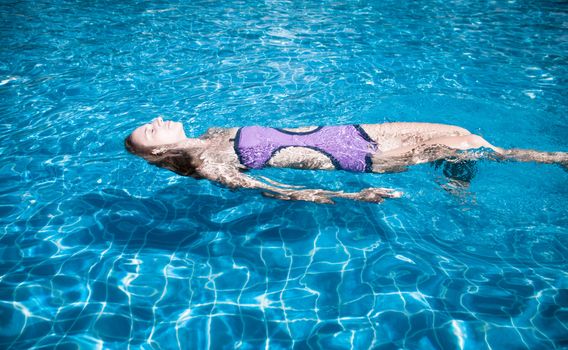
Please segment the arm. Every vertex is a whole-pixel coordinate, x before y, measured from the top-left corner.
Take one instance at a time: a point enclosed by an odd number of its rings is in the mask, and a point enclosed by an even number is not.
[[[241,188],[258,189],[263,190],[262,194],[266,196],[286,200],[299,200],[332,204],[335,202],[330,198],[336,197],[378,203],[383,202],[385,198],[396,198],[401,197],[402,193],[389,189],[383,188],[370,188],[354,193],[347,193],[340,191],[331,191],[320,189],[308,189],[282,184],[263,177],[267,183],[258,180],[240,172],[235,168],[229,168],[217,165],[207,165],[198,169],[200,175],[210,180],[221,184],[233,189]]]

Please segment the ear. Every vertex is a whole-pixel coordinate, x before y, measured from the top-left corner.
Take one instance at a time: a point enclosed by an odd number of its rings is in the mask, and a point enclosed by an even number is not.
[[[152,154],[157,156],[162,154],[166,152],[169,148],[167,147],[158,147],[160,148],[156,148],[151,151]]]

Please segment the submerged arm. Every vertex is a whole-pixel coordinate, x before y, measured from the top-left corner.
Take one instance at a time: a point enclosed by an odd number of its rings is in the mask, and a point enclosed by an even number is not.
[[[385,198],[397,198],[403,195],[399,192],[385,188],[368,188],[355,193],[346,193],[342,191],[332,191],[320,189],[313,189],[299,188],[296,186],[282,184],[264,177],[263,178],[267,183],[258,180],[240,172],[235,168],[229,168],[221,166],[202,166],[199,170],[200,175],[212,181],[219,183],[232,189],[245,188],[263,190],[262,194],[266,196],[286,200],[299,200],[332,204],[335,202],[330,198],[346,198],[356,200],[378,203],[383,202]]]

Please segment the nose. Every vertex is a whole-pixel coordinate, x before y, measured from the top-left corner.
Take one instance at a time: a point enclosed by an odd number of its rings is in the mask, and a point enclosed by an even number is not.
[[[161,127],[163,124],[164,123],[162,117],[158,117],[154,119],[155,122],[157,126]]]

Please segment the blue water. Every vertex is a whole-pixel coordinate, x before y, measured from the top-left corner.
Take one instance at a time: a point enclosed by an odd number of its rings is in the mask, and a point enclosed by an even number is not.
[[[404,173],[386,175],[268,169],[251,173],[287,183],[352,191],[371,186],[401,189],[406,196],[380,205],[339,200],[335,206],[267,199],[252,190],[232,191],[153,167],[123,149],[123,139],[131,130],[159,115],[184,123],[188,135],[198,135],[213,126],[271,125],[276,127],[405,121],[439,122],[464,126],[500,146],[568,152],[568,8],[563,1],[353,1],[130,1],[3,1],[0,7],[0,347],[11,349],[131,348],[158,349],[288,349],[551,349],[568,347],[568,173],[554,165],[480,162],[469,189],[450,194],[441,168],[419,165]]]

